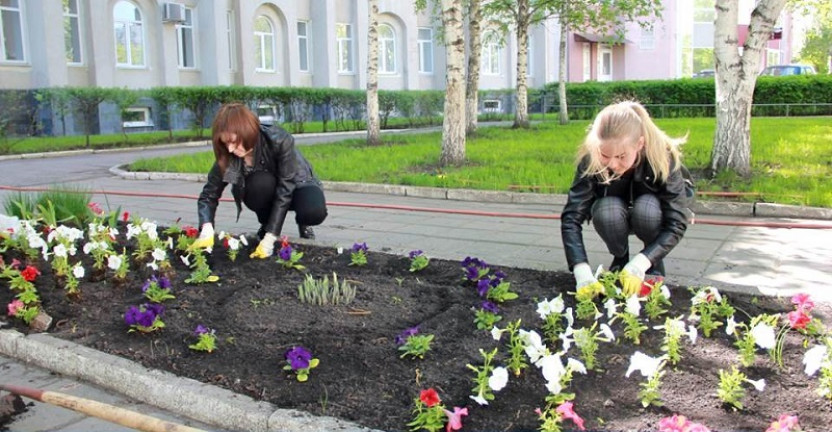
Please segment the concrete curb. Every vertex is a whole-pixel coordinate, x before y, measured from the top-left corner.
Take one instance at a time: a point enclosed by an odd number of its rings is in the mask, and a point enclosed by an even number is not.
[[[567,195],[560,194],[518,193],[518,192],[436,188],[401,185],[323,181],[324,188],[329,191],[379,194],[449,200],[518,204],[536,204],[562,206],[567,202]],[[691,210],[698,215],[711,215],[741,217],[757,217],[832,220],[832,209],[768,203],[753,203],[710,201],[697,200],[693,205]],[[112,174],[129,180],[177,180],[199,182],[204,182],[208,179],[206,174],[171,173],[159,172],[134,172],[125,170],[126,165],[119,165],[109,168]]]
[[[0,161],[22,159],[31,159],[48,158],[105,153],[116,153],[146,150],[154,150],[175,148],[202,147],[210,148],[210,140],[194,141],[180,143],[146,146],[142,146],[119,148],[97,149],[87,149],[34,153],[30,153],[0,156]]]
[[[191,379],[180,377],[171,373],[147,368],[126,359],[111,355],[45,334],[24,335],[14,330],[0,330],[0,354],[67,376],[81,379],[103,388],[120,393],[125,396],[195,420],[229,430],[266,432],[279,431],[321,431],[370,432],[374,430],[336,418],[315,416],[298,410],[280,409],[269,403],[256,401],[249,397]]]

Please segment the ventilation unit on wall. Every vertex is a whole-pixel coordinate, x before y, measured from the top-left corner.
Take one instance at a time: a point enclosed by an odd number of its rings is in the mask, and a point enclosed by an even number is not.
[[[185,22],[185,7],[183,4],[173,3],[165,3],[163,9],[163,22],[169,22],[180,23]]]

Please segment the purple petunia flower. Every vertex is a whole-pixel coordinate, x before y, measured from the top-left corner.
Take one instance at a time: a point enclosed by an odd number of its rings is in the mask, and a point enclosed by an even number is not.
[[[194,331],[194,334],[197,336],[204,334],[209,332],[208,328],[205,327],[201,324],[199,324]]]
[[[409,258],[412,259],[413,259],[418,256],[423,255],[423,251],[421,250],[414,250],[409,252]]]
[[[477,280],[479,276],[479,270],[475,267],[467,267],[465,268],[466,274],[466,278],[471,281]]]
[[[158,280],[159,287],[162,289],[168,289],[171,287],[171,283],[169,279],[165,276],[161,276]]]
[[[141,312],[138,306],[130,306],[126,312],[124,316],[125,322],[128,326],[133,326],[138,322]]]
[[[150,279],[146,280],[146,281],[142,287],[142,292],[146,292],[148,290],[152,283],[158,283],[157,279],[155,275],[152,275]]]
[[[152,326],[156,318],[156,314],[149,310],[144,311],[140,312],[137,322],[137,324],[144,327],[148,327]]]
[[[278,254],[279,258],[284,261],[288,261],[291,259],[292,251],[292,247],[287,245],[287,246],[281,248]]]
[[[309,367],[310,361],[312,358],[312,354],[306,349],[302,347],[298,346],[299,347],[294,347],[288,351],[285,355],[286,360],[288,361],[293,371],[296,371],[300,369],[304,369]]]
[[[484,268],[488,267],[487,263],[483,260],[473,257],[468,256],[463,260],[461,265],[464,267],[471,267]]]
[[[366,253],[368,251],[368,247],[366,243],[366,242],[362,243],[354,243],[354,244],[351,251],[356,252],[362,251]]]
[[[159,316],[163,314],[165,310],[165,307],[161,304],[151,303],[148,303],[144,304],[144,309],[152,313],[154,320],[156,316]]]
[[[413,327],[408,328],[403,331],[397,336],[395,337],[395,341],[396,345],[402,345],[406,343],[408,338],[419,333],[419,329],[418,325]]]
[[[488,312],[495,314],[499,313],[499,309],[497,305],[493,302],[489,301],[483,301],[481,305],[481,309]]]

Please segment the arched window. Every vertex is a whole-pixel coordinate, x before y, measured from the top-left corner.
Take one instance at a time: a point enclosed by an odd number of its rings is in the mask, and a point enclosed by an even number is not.
[[[116,58],[117,66],[128,67],[141,67],[145,66],[145,46],[143,30],[143,21],[140,9],[134,3],[127,1],[119,1],[115,6],[113,11],[114,23]]]
[[[380,24],[378,28],[379,59],[379,63],[378,67],[379,73],[392,74],[396,72],[396,37],[393,28],[387,24]]]
[[[274,28],[270,20],[265,16],[261,15],[255,20],[254,33],[254,42],[257,65],[256,71],[269,72],[275,72],[275,45]]]
[[[494,32],[488,32],[483,34],[483,41],[481,55],[481,73],[485,75],[500,75],[500,68],[502,51],[499,39]]]

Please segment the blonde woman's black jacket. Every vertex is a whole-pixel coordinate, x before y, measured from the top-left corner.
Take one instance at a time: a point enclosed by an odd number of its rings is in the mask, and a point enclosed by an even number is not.
[[[313,183],[320,186],[320,181],[316,178],[310,165],[295,148],[293,136],[279,126],[261,126],[260,139],[255,148],[254,171],[267,171],[273,174],[277,181],[271,213],[268,221],[264,227],[266,231],[279,236],[287,213],[291,206],[293,193],[296,186],[305,183]],[[219,200],[227,184],[232,184],[232,193],[236,206],[238,220],[242,207],[241,203],[245,192],[245,175],[242,159],[232,155],[225,175],[221,174],[218,164],[214,163],[208,175],[207,181],[198,199],[198,209],[199,225],[209,222],[213,223]]]
[[[682,169],[675,169],[671,161],[671,172],[665,183],[656,182],[653,170],[645,160],[633,168],[632,172],[608,184],[602,184],[597,176],[586,177],[582,175],[588,163],[588,159],[584,159],[577,168],[573,183],[570,189],[567,202],[561,215],[561,233],[569,271],[578,263],[588,262],[582,235],[582,223],[590,219],[592,206],[596,199],[608,196],[618,196],[631,205],[636,198],[647,193],[656,195],[660,202],[662,217],[660,232],[655,240],[641,251],[653,264],[662,259],[676,246],[685,233],[687,226],[688,207],[692,199],[693,190],[682,174]]]

